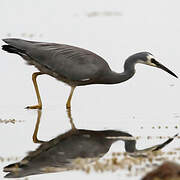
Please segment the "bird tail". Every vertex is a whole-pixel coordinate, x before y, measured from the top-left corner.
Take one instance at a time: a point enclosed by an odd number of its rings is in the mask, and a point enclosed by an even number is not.
[[[14,53],[20,55],[23,53],[24,55],[25,51],[17,48],[10,45],[3,45],[2,48],[2,50],[6,51],[10,53]]]
[[[18,41],[22,42],[21,41],[17,39],[4,39],[2,40],[8,44],[9,45],[2,45],[2,50],[3,50],[10,53],[14,53],[19,55],[24,58],[24,59],[28,61],[28,64],[31,64],[30,61],[32,59],[27,53],[25,49],[23,49],[20,45],[16,44],[20,42]],[[24,41],[22,40],[23,43]],[[26,41],[25,42],[26,44]]]

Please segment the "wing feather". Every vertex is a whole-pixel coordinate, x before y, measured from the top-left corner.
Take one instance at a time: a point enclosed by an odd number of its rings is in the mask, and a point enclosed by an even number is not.
[[[63,44],[49,43],[36,42],[17,39],[7,39],[5,40],[4,40],[7,44],[11,45],[19,49],[25,50],[25,53],[34,60],[34,61],[42,66],[48,67],[51,71],[58,74],[58,75],[71,80],[95,79],[106,71],[110,71],[110,68],[106,61],[102,58],[96,54],[90,51],[80,48]]]

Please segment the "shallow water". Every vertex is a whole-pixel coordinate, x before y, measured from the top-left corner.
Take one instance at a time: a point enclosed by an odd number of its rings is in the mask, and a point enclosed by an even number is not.
[[[146,2],[141,0],[129,1],[83,1],[79,0],[73,1],[56,1],[50,2],[46,1],[13,1],[7,0],[1,2],[1,9],[0,13],[1,27],[0,38],[14,37],[40,41],[55,42],[69,44],[85,48],[97,53],[107,60],[112,69],[118,72],[122,71],[124,60],[130,55],[139,51],[148,51],[155,55],[158,61],[165,65],[179,76],[180,68],[180,62],[179,45],[180,39],[178,17],[180,16],[179,7],[179,1],[152,1]],[[72,103],[72,116],[76,127],[80,129],[99,130],[105,130],[112,129],[125,131],[131,134],[135,137],[140,137],[137,141],[137,148],[141,149],[161,143],[179,132],[180,124],[180,102],[178,97],[180,90],[179,80],[160,70],[155,68],[137,64],[135,76],[126,82],[116,85],[95,85],[77,88],[73,96]],[[0,132],[1,146],[0,155],[2,162],[0,162],[1,178],[5,175],[2,171],[3,167],[22,159],[28,151],[35,150],[39,145],[32,143],[32,136],[36,122],[37,116],[37,111],[23,109],[28,105],[32,105],[36,104],[36,98],[31,79],[31,74],[37,71],[34,67],[26,65],[22,59],[15,55],[0,51],[1,66],[0,67],[1,78],[0,109]],[[42,117],[38,135],[39,139],[47,141],[69,130],[70,126],[69,120],[66,113],[65,104],[70,91],[69,87],[48,76],[45,75],[38,78],[38,82],[43,103]],[[127,176],[128,170],[119,170],[112,172],[97,173],[93,171],[88,175],[82,171],[72,171],[27,177],[30,179],[45,179],[61,177],[70,178],[74,177],[90,179],[96,177],[99,179],[105,179],[110,177],[114,179],[121,177],[128,179],[138,179],[144,175],[143,172],[135,176]],[[179,151],[174,149],[179,148],[179,138],[175,138],[170,144],[165,147],[162,151],[167,153],[168,158],[174,158],[174,161],[178,161],[179,155]],[[109,153],[104,157],[111,158],[112,152],[124,152],[124,144],[121,142],[116,142],[111,147]],[[167,152],[177,152],[173,157]]]

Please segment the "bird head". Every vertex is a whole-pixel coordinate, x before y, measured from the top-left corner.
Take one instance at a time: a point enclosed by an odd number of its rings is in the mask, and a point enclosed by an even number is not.
[[[177,78],[178,78],[177,75],[176,75],[170,70],[166,67],[157,61],[154,56],[150,53],[146,52],[140,52],[142,53],[137,53],[138,57],[137,63],[140,63],[148,65],[159,68],[167,72],[173,76]]]

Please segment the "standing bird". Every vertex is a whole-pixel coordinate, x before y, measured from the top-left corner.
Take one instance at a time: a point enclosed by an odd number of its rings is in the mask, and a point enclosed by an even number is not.
[[[36,93],[38,101],[38,105],[33,106],[29,106],[26,108],[35,109],[42,109],[42,103],[39,92],[36,79],[38,75],[47,74],[54,77],[59,80],[64,82],[71,86],[71,91],[66,104],[66,108],[69,109],[71,108],[71,100],[74,90],[76,86],[80,86],[92,84],[115,84],[123,82],[131,78],[135,73],[135,63],[141,63],[160,68],[177,78],[175,74],[167,68],[155,60],[154,56],[148,52],[143,52],[137,53],[127,58],[124,64],[124,72],[120,73],[117,73],[111,70],[107,62],[103,58],[92,52],[81,48],[63,44],[50,43],[29,41],[20,39],[11,38],[2,40],[9,45],[3,45],[2,49],[10,53],[14,53],[19,55],[26,60],[28,64],[33,65],[41,72],[36,72],[32,74],[32,78]]]

